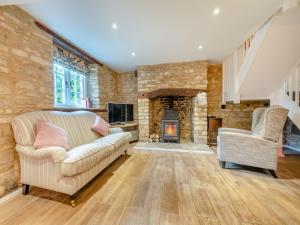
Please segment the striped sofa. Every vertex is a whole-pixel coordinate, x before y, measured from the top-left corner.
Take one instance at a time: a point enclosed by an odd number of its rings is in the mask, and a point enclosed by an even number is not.
[[[16,143],[16,149],[20,157],[21,173],[21,181],[23,184],[23,193],[27,194],[29,190],[29,185],[35,186],[59,192],[65,193],[71,196],[71,205],[75,206],[74,196],[79,190],[123,153],[127,151],[131,137],[131,133],[125,132],[120,128],[110,128],[110,134],[104,137],[100,137],[97,133],[93,132],[91,128],[96,116],[94,113],[85,111],[69,112],[43,111],[37,111],[23,114],[13,118],[12,125]],[[50,147],[39,149],[35,149],[33,145],[36,135],[36,123],[37,119],[42,119],[50,122],[64,129],[68,135],[69,144],[71,148],[68,151],[60,147]]]

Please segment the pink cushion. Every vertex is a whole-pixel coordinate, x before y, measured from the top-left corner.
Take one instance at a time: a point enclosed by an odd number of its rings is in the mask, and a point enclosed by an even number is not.
[[[99,116],[96,116],[96,118],[92,127],[92,131],[93,130],[100,134],[104,136],[108,135],[109,131],[109,125],[110,127],[109,123],[107,123],[104,119]]]
[[[65,130],[49,122],[40,119],[36,121],[37,133],[36,139],[34,143],[34,147],[37,148],[50,147],[55,146],[62,147],[66,149],[71,148],[68,144],[68,139],[67,134]]]

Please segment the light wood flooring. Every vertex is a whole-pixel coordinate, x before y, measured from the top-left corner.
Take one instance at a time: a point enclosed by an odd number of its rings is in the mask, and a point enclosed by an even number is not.
[[[117,161],[98,176],[78,197],[78,205],[75,209],[69,206],[68,196],[61,194],[37,188],[33,188],[28,196],[18,196],[0,207],[0,224],[56,225],[63,224],[71,225],[86,224],[96,225],[141,224],[156,225],[160,224],[181,225],[221,224],[232,225],[240,224],[244,225],[259,224],[269,225],[274,224],[284,224],[289,225],[300,224],[300,156],[290,156],[280,160],[277,173],[280,179],[275,179],[259,170],[247,169],[221,169],[218,165],[215,154],[204,154],[161,152],[137,152],[129,156],[122,156]]]

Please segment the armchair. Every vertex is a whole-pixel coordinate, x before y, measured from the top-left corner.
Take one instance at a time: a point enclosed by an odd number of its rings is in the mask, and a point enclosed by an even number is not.
[[[267,169],[273,177],[277,177],[275,171],[277,168],[277,150],[280,146],[279,140],[286,120],[287,118],[288,110],[280,106],[272,106],[268,108],[259,108],[254,110],[251,131],[231,128],[220,128],[218,131],[218,135],[217,156],[221,167],[225,169],[226,162],[230,162],[239,164]]]

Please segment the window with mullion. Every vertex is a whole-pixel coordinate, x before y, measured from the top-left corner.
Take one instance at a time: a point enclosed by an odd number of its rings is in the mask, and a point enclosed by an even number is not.
[[[71,107],[84,107],[82,101],[86,96],[86,91],[87,87],[86,86],[87,84],[85,75],[81,73],[63,66],[55,62],[53,67],[54,77],[54,81],[55,103],[56,106]]]

